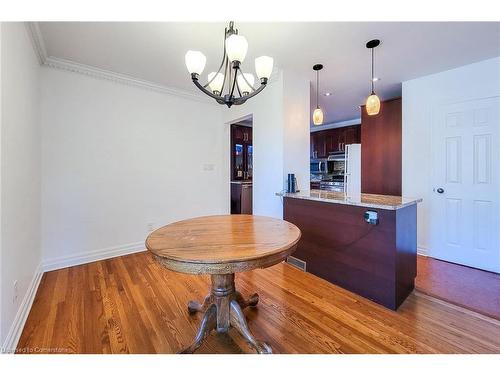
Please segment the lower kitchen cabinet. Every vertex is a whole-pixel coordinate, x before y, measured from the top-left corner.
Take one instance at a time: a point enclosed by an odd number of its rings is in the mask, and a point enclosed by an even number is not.
[[[252,214],[252,182],[231,182],[231,214]]]
[[[320,189],[320,182],[318,181],[311,181],[310,184],[310,188],[311,190],[316,189],[316,190]]]
[[[391,309],[396,310],[414,288],[414,279],[416,275],[416,204],[394,210],[374,209],[348,204],[336,204],[303,199],[297,199],[284,197],[284,219],[296,225],[301,231],[302,235],[296,250],[292,255],[293,264],[300,264],[302,269],[339,286]],[[365,222],[364,215],[367,210],[377,210],[379,220],[378,225],[373,226]]]

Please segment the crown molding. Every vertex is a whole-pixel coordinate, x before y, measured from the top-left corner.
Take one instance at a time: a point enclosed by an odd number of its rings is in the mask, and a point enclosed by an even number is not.
[[[26,28],[36,55],[40,65],[44,65],[47,59],[47,53],[42,35],[39,26],[38,22],[24,22]]]
[[[79,63],[69,60],[59,58],[48,55],[38,22],[26,22],[24,23],[30,37],[34,51],[41,66],[67,71],[84,75],[94,78],[108,81],[120,84],[137,87],[161,93],[185,98],[205,103],[213,103],[204,95],[198,95],[186,91],[165,86],[131,76]]]
[[[181,97],[199,102],[217,105],[215,101],[211,100],[208,96],[169,87],[149,81],[138,78],[132,76],[79,63],[70,60],[54,57],[48,55],[38,22],[24,22],[30,37],[35,52],[41,66],[85,75],[94,78],[135,87],[139,87],[148,90],[170,95]],[[272,84],[279,80],[280,74],[280,70],[276,67],[272,73],[268,84]]]
[[[199,95],[185,91],[168,87],[127,75],[118,73],[111,71],[102,69],[84,64],[77,63],[69,60],[52,57],[48,57],[43,65],[50,68],[67,71],[84,75],[94,78],[105,80],[120,84],[137,87],[161,93],[185,98],[205,103],[212,103],[208,97]]]

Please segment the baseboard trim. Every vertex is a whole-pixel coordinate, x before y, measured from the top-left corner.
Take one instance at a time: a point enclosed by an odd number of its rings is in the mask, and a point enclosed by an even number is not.
[[[36,269],[33,277],[4,342],[1,349],[2,353],[14,353],[17,346],[33,303],[41,280],[44,272],[55,270],[68,267],[116,257],[143,251],[146,249],[143,241],[129,244],[101,249],[89,252],[75,254],[71,256],[48,259],[42,262]]]
[[[42,262],[42,268],[44,272],[46,272],[68,267],[84,264],[97,261],[116,257],[143,251],[145,250],[145,246],[144,242],[137,242],[135,243],[127,244],[114,247],[105,248],[87,252],[78,253],[70,256],[48,259]]]
[[[417,247],[417,253],[418,255],[427,257],[428,255],[428,249],[424,248]]]
[[[2,348],[2,353],[14,353],[33,303],[43,274],[43,269],[41,263],[36,269],[34,275],[26,292],[22,302],[13,321]]]

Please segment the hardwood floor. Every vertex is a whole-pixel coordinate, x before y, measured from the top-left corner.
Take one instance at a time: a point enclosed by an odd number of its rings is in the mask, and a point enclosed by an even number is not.
[[[410,295],[397,312],[392,311],[286,264],[281,263],[270,268],[241,273],[236,276],[236,287],[246,296],[258,291],[260,298],[258,307],[244,310],[254,335],[271,345],[275,353],[500,353],[500,321],[492,319],[417,292]],[[181,274],[167,270],[155,262],[149,253],[144,252],[45,273],[18,345],[20,352],[31,350],[79,353],[174,353],[191,343],[200,319],[200,315],[188,316],[187,304],[190,299],[202,299],[208,291],[210,281],[207,277]],[[200,349],[198,353],[233,353],[252,352],[235,331],[226,336],[213,334]]]
[[[500,274],[485,271],[443,261],[428,257],[418,256],[417,262],[418,272],[415,281],[415,285],[418,290],[435,297],[477,312],[500,320]]]

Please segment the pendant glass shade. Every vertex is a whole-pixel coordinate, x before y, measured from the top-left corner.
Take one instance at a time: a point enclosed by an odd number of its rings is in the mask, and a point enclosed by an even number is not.
[[[208,81],[210,82],[209,86],[213,93],[217,93],[219,96],[222,91],[222,87],[224,82],[224,75],[221,73],[212,72],[208,74]]]
[[[194,51],[190,50],[186,53],[185,58],[185,63],[188,70],[190,74],[191,74],[195,73],[199,75],[203,72],[206,62],[206,58],[204,54],[199,51]]]
[[[255,79],[253,75],[249,73],[244,73],[244,78],[240,75],[237,77],[237,81],[239,89],[242,94],[247,95],[252,91],[253,91],[253,85],[255,81]],[[250,87],[247,83],[248,80],[248,83],[252,85]]]
[[[367,114],[371,116],[376,115],[379,113],[380,109],[380,100],[378,96],[374,93],[373,93],[367,98],[366,103],[366,110]]]
[[[236,61],[241,63],[244,61],[248,48],[248,43],[245,37],[237,34],[234,34],[229,36],[226,40],[226,49],[228,58],[231,62]]]
[[[313,124],[316,125],[321,125],[323,122],[324,114],[323,116],[323,111],[319,107],[315,109],[313,113]]]
[[[273,58],[268,56],[261,56],[255,59],[255,68],[257,76],[260,79],[264,78],[269,79],[271,75],[273,68]]]

